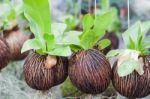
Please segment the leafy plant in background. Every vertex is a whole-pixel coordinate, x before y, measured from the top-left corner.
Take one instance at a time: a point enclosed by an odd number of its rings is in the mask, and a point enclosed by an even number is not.
[[[1,31],[3,35],[2,36],[6,41],[8,44],[11,54],[10,53],[11,60],[19,60],[24,59],[27,55],[29,53],[25,53],[21,54],[21,49],[23,44],[26,40],[30,38],[30,34],[26,34],[22,32],[19,26],[21,25],[17,25],[20,23],[18,21],[17,23],[17,18],[21,16],[23,12],[23,4],[21,3],[18,5],[16,5],[12,6],[9,1],[8,3],[4,4],[6,3],[2,4],[5,6],[1,6],[5,9],[5,8],[8,10],[0,14],[0,19],[2,20],[0,20],[2,24],[1,25]]]
[[[117,91],[123,95],[127,97],[134,98],[140,98],[149,95],[150,89],[149,91],[150,85],[149,86],[150,81],[149,76],[150,69],[149,65],[150,65],[149,59],[150,60],[149,54],[149,50],[148,49],[150,46],[149,40],[149,36],[145,36],[145,35],[148,31],[150,27],[150,21],[144,22],[142,22],[138,21],[126,31],[122,34],[123,38],[126,48],[124,49],[113,50],[108,53],[107,56],[108,57],[112,57],[117,56],[117,60],[118,59],[115,63],[113,67],[113,74],[112,81],[114,86]],[[130,83],[130,84],[127,83],[131,82]],[[132,90],[132,94],[131,92]],[[140,93],[141,92],[143,93]]]
[[[114,14],[114,18],[112,19],[114,19],[108,30],[109,31],[116,33],[119,32],[120,27],[121,23],[118,15],[118,9],[115,7],[108,7],[111,5],[107,3],[109,3],[108,0],[101,0],[101,9],[98,11],[96,12],[99,14],[103,13],[110,9],[112,10]]]
[[[7,3],[2,3],[1,5],[1,9],[4,11],[1,11],[0,16],[1,26],[0,24],[1,30],[9,29],[8,28],[12,26],[10,25],[12,25],[10,21],[15,20],[13,19],[17,19],[15,18],[20,15],[22,12],[23,14],[23,6],[24,5],[20,4],[16,6],[12,6],[10,2],[5,2]]]
[[[72,30],[76,28],[79,23],[79,20],[75,19],[77,18],[71,15],[67,16],[67,18],[65,20],[65,25],[66,23],[67,27],[66,31]]]

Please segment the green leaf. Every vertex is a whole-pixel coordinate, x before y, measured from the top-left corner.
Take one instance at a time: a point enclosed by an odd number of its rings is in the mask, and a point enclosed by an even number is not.
[[[59,45],[55,45],[55,48],[53,50],[46,52],[48,54],[58,56],[69,56],[73,53],[72,52],[69,46]]]
[[[148,37],[144,38],[143,43],[144,48],[150,48],[150,36],[146,36]]]
[[[101,49],[103,49],[107,47],[111,44],[110,40],[106,39],[102,39],[104,40],[100,40],[99,45]]]
[[[9,12],[7,16],[7,20],[11,21],[12,20],[16,18],[16,14],[15,9],[12,8]]]
[[[40,43],[39,43],[37,39],[29,39],[31,40],[27,40],[24,44],[21,50],[21,53],[25,52],[32,49],[37,50],[42,48]]]
[[[71,31],[67,32],[64,32],[62,39],[62,44],[65,44],[70,45],[68,44],[80,45],[80,41],[79,36],[83,33],[76,31]]]
[[[120,49],[116,49],[118,50],[112,50],[107,53],[106,57],[112,57],[117,56],[124,52],[124,50]]]
[[[95,35],[95,33],[91,30],[89,31],[88,31],[82,35],[81,39],[80,40],[80,41],[82,48],[87,49],[92,48],[97,42],[99,38],[99,36]]]
[[[61,44],[62,42],[62,38],[64,34],[65,29],[66,31],[67,25],[63,23],[53,23],[52,26],[52,32],[55,37],[56,41],[57,44]]]
[[[44,39],[46,43],[47,47],[46,45],[48,51],[49,51],[55,47],[55,42],[54,35],[46,34],[44,34]]]
[[[122,36],[125,44],[127,47],[136,48],[138,48],[138,40],[140,31],[139,33],[139,31],[141,22],[139,21],[137,22],[126,31],[124,32]],[[135,47],[133,47],[133,42],[134,44]],[[132,39],[132,43],[130,42]]]
[[[24,0],[25,16],[27,16],[27,18],[29,21],[31,25],[33,21],[36,25],[36,29],[34,26],[32,29],[32,30],[35,29],[33,30],[38,32],[38,34],[52,33],[51,32],[51,18],[50,13],[49,0],[41,0],[43,1],[39,0]]]
[[[135,70],[138,65],[138,61],[136,61],[132,59],[127,59],[129,60],[125,60],[119,67],[118,65],[118,69],[117,72],[120,77],[122,77],[126,76],[130,74]]]
[[[149,29],[150,31],[150,21],[146,21],[147,22],[143,22],[141,25],[141,30],[142,34],[140,35],[145,35],[148,31]]]
[[[113,23],[113,17],[114,15],[112,10],[111,10],[109,11],[108,11],[101,15],[96,16],[94,23],[94,26],[93,31],[97,34],[94,34],[99,36],[99,38],[103,37],[106,31],[109,27],[111,23],[112,21]]]
[[[94,24],[94,20],[92,16],[90,15],[92,14],[86,14],[83,19],[82,22],[83,27],[83,31],[86,32],[90,30]]]

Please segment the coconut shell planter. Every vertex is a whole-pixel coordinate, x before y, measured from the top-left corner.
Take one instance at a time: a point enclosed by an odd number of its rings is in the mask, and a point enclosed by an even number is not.
[[[112,82],[114,87],[118,92],[124,96],[132,98],[141,98],[149,95],[150,93],[150,76],[149,78],[150,72],[150,64],[149,59],[150,61],[150,56],[146,56],[144,59],[145,62],[143,67],[144,71],[144,74],[140,75],[135,71],[131,73],[131,74],[124,77],[120,77],[117,72],[117,63],[116,65],[117,61],[114,65],[113,68],[112,72],[113,70]]]
[[[47,57],[51,57],[47,55],[40,55],[34,52],[32,52],[26,59],[23,69],[24,76],[25,80],[30,87],[37,90],[48,90],[52,87],[57,85],[63,82],[67,77],[68,76],[67,71],[68,62],[67,58],[63,57],[56,57],[57,61],[57,64],[55,66],[51,67],[48,66],[51,66],[47,63],[50,61],[53,61]]]
[[[68,74],[71,81],[75,87],[84,93],[91,94],[99,94],[106,90],[110,82],[111,78],[111,68],[109,63],[105,56],[100,51],[96,49],[92,49],[98,41],[101,46],[101,48],[104,48],[108,46],[105,46],[110,44],[109,40],[99,40],[100,37],[104,37],[101,35],[105,34],[105,31],[108,27],[111,21],[111,17],[113,17],[113,14],[111,10],[102,15],[99,15],[95,18],[93,18],[91,14],[86,14],[83,18],[82,22],[83,28],[83,32],[80,36],[80,43],[77,48],[78,48],[78,51],[75,51],[73,55],[70,57],[69,61]],[[101,20],[106,14],[107,18],[108,19],[104,20],[106,22],[106,26],[103,27],[104,30],[99,30],[95,33],[96,28],[99,28],[99,26],[101,22],[97,20]],[[88,21],[90,20],[91,22]],[[95,34],[98,33],[100,34]],[[105,45],[104,43],[105,41]]]
[[[103,92],[108,86],[110,82],[111,76],[111,69],[110,65],[108,61],[102,53],[97,50],[93,49],[88,49],[90,50],[82,50],[78,52],[71,56],[71,58],[69,64],[69,76],[72,82],[77,88],[83,92],[93,94],[97,94]]]
[[[6,39],[6,43],[7,42],[10,49],[11,55],[11,59],[14,60],[21,60],[25,58],[28,54],[28,52],[22,53],[21,54],[21,49],[25,41],[29,39],[30,37],[30,35],[28,34],[26,34],[20,31],[18,26],[17,23],[16,24],[12,24],[14,25],[8,28],[10,29],[4,30],[4,38]]]
[[[0,70],[4,68],[8,63],[10,59],[10,52],[9,47],[7,43],[4,39],[0,37]]]
[[[150,27],[150,22],[143,22],[143,23],[138,21],[137,23],[136,23],[132,26],[126,31],[125,31],[123,35],[123,39],[127,49],[122,49],[114,50],[110,51],[107,55],[108,57],[117,56],[117,61],[114,63],[112,71],[112,83],[115,89],[122,95],[129,98],[142,98],[148,96],[150,93],[150,76],[149,78],[150,72],[150,58],[148,49],[150,44],[146,42],[146,40],[147,42],[149,37],[146,37],[144,36],[149,29]],[[146,24],[147,28],[143,28]],[[132,43],[131,41],[132,39]],[[137,47],[138,45],[138,49]]]

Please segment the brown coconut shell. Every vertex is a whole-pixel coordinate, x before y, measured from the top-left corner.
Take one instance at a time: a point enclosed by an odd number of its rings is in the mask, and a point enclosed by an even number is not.
[[[111,44],[109,46],[102,50],[102,52],[106,55],[109,51],[113,49],[117,49],[119,45],[119,40],[116,34],[112,32],[106,32],[106,34],[104,36],[105,39],[109,39],[111,42]]]
[[[60,84],[65,81],[68,75],[67,69],[68,65],[68,59],[64,57],[57,57],[57,64],[51,68],[47,68],[47,66],[45,66],[45,63],[47,58],[45,58],[49,55],[40,55],[36,53],[32,52],[34,53],[32,53],[27,57],[23,68],[23,72],[26,83],[32,88],[37,90],[41,90],[44,91],[48,90],[52,87],[57,85]]]
[[[85,93],[94,94],[98,94],[104,91],[108,86],[110,82],[111,76],[111,69],[110,65],[108,61],[102,53],[97,50],[93,49],[88,49],[90,50],[82,50],[78,52],[71,56],[71,58],[69,62],[69,75],[70,79],[74,86],[75,86],[81,91]]]
[[[0,70],[6,66],[9,62],[10,56],[10,51],[7,43],[4,39],[0,37]]]
[[[20,60],[25,58],[28,54],[28,52],[22,53],[21,55],[21,50],[24,43],[24,42],[30,38],[30,35],[22,33],[19,29],[17,30],[9,32],[5,33],[4,32],[4,37],[6,40],[10,48],[11,55],[11,59],[14,60]]]
[[[129,75],[128,75],[124,77],[119,77],[118,73],[117,72],[117,62],[115,62],[115,63],[112,70],[113,72],[112,78],[112,82],[114,87],[121,95],[131,98],[141,98],[146,96],[150,94],[150,63],[149,59],[150,61],[150,56],[145,56],[147,57],[143,58],[145,62],[144,63],[144,74],[142,75],[140,75],[135,71]]]

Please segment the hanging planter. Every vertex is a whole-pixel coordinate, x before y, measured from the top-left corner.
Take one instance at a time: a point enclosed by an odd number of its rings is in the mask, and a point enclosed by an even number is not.
[[[22,6],[21,7],[19,6],[12,7],[9,3],[8,6],[10,6],[9,10],[4,13],[3,17],[4,17],[2,21],[3,21],[2,24],[3,24],[1,28],[2,28],[3,34],[3,38],[6,39],[6,43],[7,42],[10,49],[11,54],[10,55],[11,60],[19,60],[24,59],[27,55],[29,53],[25,52],[27,53],[22,53],[21,55],[21,49],[23,45],[23,44],[26,40],[30,38],[29,34],[26,34],[21,31],[18,25],[16,18],[22,14],[23,13]]]
[[[28,56],[24,65],[23,71],[25,79],[25,80],[29,86],[33,88],[33,89],[42,90],[48,90],[52,87],[61,83],[66,79],[67,75],[67,67],[68,63],[67,58],[63,57],[55,57],[47,55],[40,55],[34,52],[31,52],[33,53]],[[54,62],[54,64],[56,60],[57,62],[54,66],[49,62]],[[51,67],[52,66],[54,67]]]
[[[8,63],[10,59],[10,56],[9,58],[10,54],[10,51],[7,43],[4,39],[0,37],[0,70],[4,68]]]
[[[5,38],[7,43],[8,43],[10,49],[11,55],[11,59],[14,60],[20,60],[25,58],[28,54],[28,52],[22,53],[21,55],[21,49],[25,41],[29,39],[30,37],[31,36],[22,32],[21,31],[17,25],[15,25],[13,29],[12,27],[12,30],[8,29],[10,30],[5,30],[4,33],[4,38]]]
[[[79,32],[72,31],[66,32],[65,31],[67,27],[66,24],[60,23],[52,23],[51,25],[51,19],[48,0],[39,0],[38,2],[34,2],[34,3],[30,0],[24,0],[25,10],[25,15],[28,20],[30,24],[31,29],[34,34],[35,38],[26,41],[23,46],[22,48],[22,52],[25,52],[29,50],[33,50],[33,51],[26,59],[25,64],[24,62],[23,72],[25,80],[30,87],[37,90],[45,91],[51,89],[51,87],[55,86],[63,82],[64,82],[68,75],[68,60],[66,57],[71,55],[72,53],[70,47],[70,45],[75,44],[78,37]],[[43,11],[44,8],[44,13]],[[42,17],[44,16],[45,18]]]
[[[149,41],[149,36],[147,37],[145,37],[146,32],[147,32],[150,27],[150,22],[146,22],[140,23],[142,22],[137,22],[136,24],[131,27],[123,34],[123,38],[127,49],[115,50],[110,51],[107,55],[108,57],[117,56],[118,60],[115,63],[112,70],[113,74],[112,77],[112,81],[114,88],[122,95],[131,98],[141,98],[146,96],[149,95],[150,91],[150,79],[149,75],[150,71],[150,64],[149,59],[150,61],[149,51],[146,49],[150,47],[149,45],[150,45],[148,41]]]
[[[110,11],[98,16],[96,14],[95,18],[89,14],[85,15],[82,22],[83,24],[83,30],[81,35],[80,36],[79,41],[79,45],[77,46],[72,46],[72,49],[75,53],[70,57],[69,64],[69,70],[68,68],[69,73],[69,77],[74,86],[78,88],[81,91],[85,93],[92,94],[98,94],[104,91],[108,86],[110,81],[111,75],[111,69],[110,65],[108,61],[102,53],[95,49],[92,49],[94,45],[98,43],[101,47],[102,49],[106,47],[110,44],[110,41],[106,39],[101,40],[99,41],[104,35],[106,30],[111,22],[113,17],[113,15],[112,11]],[[105,24],[101,24],[101,22],[103,23]]]

